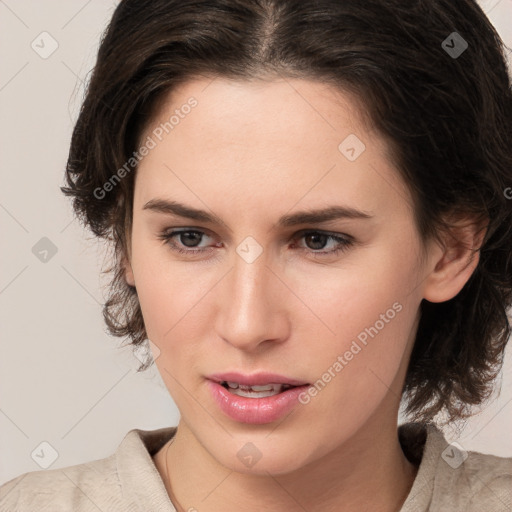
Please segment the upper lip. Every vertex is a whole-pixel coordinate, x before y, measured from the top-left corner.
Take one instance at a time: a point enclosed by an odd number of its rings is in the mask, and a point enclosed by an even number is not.
[[[224,381],[229,382],[235,382],[240,384],[249,386],[256,385],[262,385],[272,383],[288,384],[294,386],[299,386],[309,384],[305,381],[302,381],[278,374],[266,372],[261,372],[253,374],[243,374],[236,372],[227,372],[225,373],[218,373],[207,376],[208,379],[220,383]]]

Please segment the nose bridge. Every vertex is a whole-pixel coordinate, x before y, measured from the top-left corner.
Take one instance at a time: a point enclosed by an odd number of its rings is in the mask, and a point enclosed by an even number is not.
[[[235,258],[233,271],[231,274],[231,291],[233,300],[231,304],[230,308],[235,314],[235,319],[246,317],[245,323],[252,318],[263,313],[263,309],[270,306],[268,294],[269,290],[269,274],[272,274],[267,267],[268,263],[267,253],[263,252],[254,259],[244,257],[238,253],[239,247]]]
[[[270,264],[268,253],[260,246],[260,250],[252,241],[240,243],[234,256],[233,268],[227,277],[225,285],[227,288],[223,303],[219,305],[221,321],[218,333],[228,342],[241,348],[249,349],[253,348],[263,341],[281,336],[275,329],[277,325],[277,316],[282,314],[282,306],[278,300],[277,278],[269,268]]]

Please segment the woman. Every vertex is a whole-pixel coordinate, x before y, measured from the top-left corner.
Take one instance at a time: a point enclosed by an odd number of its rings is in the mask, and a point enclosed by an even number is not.
[[[151,431],[131,430],[112,456],[85,464],[23,474],[1,486],[1,510],[260,511],[416,511],[509,510],[512,501],[512,459],[468,451],[445,440],[439,425],[464,419],[491,394],[511,329],[507,311],[512,302],[512,202],[506,193],[512,182],[512,95],[501,40],[474,0],[397,1],[293,0],[121,1],[105,35],[72,140],[63,192],[72,197],[76,214],[95,233],[115,246],[112,285],[103,314],[112,335],[128,337],[136,348],[149,341],[154,361],[181,415],[178,426]],[[398,426],[398,410],[403,403],[409,422]]]

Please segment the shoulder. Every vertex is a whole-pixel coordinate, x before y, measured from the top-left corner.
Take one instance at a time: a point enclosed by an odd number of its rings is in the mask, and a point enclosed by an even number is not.
[[[106,458],[82,464],[51,470],[42,470],[25,473],[7,482],[0,487],[0,512],[23,512],[48,510],[56,512],[74,510],[86,511],[93,510],[109,510],[105,506],[117,504],[129,505],[122,498],[121,487],[116,469],[115,455]]]
[[[439,472],[436,479],[438,483],[435,498],[441,503],[446,500],[446,496],[455,495],[451,500],[468,512],[479,512],[483,510],[492,510],[498,512],[512,511],[512,458],[498,456],[472,451],[466,452],[457,447],[461,462],[459,467],[452,467],[446,463],[443,457],[441,459],[444,464],[439,464]],[[444,458],[450,456],[455,447],[448,445]]]
[[[512,457],[504,457],[467,450],[457,442],[449,443],[438,430],[437,437],[436,464],[432,500],[433,510],[463,510],[467,512],[480,512],[484,510],[491,510],[497,512],[503,512],[512,510]]]
[[[414,512],[426,510],[430,512],[480,512],[484,511],[507,512],[512,511],[512,457],[504,457],[467,450],[462,446],[463,442],[448,442],[440,429],[433,424],[423,425],[410,423],[400,427],[399,434],[402,445],[409,460],[419,466],[418,472],[410,493],[401,512]]]
[[[0,512],[31,512],[36,511],[61,512],[73,510],[83,512],[103,510],[102,512],[122,510],[128,512],[139,510],[135,498],[127,489],[127,478],[134,478],[146,474],[151,468],[151,460],[146,441],[158,442],[160,437],[155,438],[155,434],[161,431],[143,431],[135,429],[127,433],[115,453],[105,458],[57,469],[38,470],[22,474],[0,486]]]

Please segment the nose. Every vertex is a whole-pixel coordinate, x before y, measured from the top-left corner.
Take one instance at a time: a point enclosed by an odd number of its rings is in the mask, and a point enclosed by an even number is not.
[[[269,343],[283,342],[289,335],[289,319],[286,309],[286,287],[276,273],[269,265],[265,252],[250,264],[237,254],[234,255],[234,265],[222,281],[222,291],[219,295],[216,323],[217,334],[228,343],[242,350],[250,352],[259,350],[264,346],[268,347]]]

